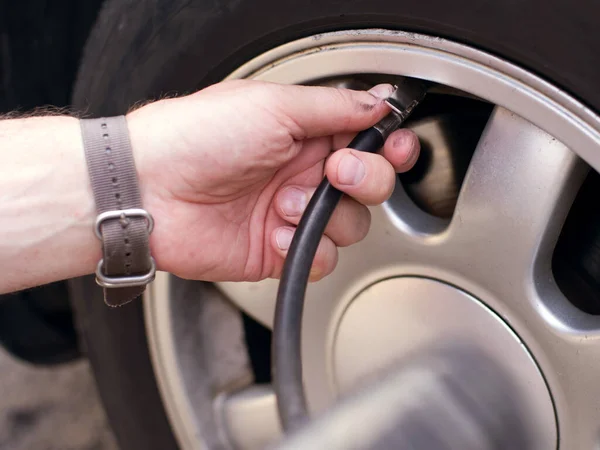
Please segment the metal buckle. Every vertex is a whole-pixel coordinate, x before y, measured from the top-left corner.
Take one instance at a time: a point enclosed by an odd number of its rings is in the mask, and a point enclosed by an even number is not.
[[[129,276],[108,276],[103,273],[103,267],[104,259],[101,259],[98,264],[95,272],[96,276],[96,283],[105,288],[118,288],[131,287],[144,286],[153,281],[155,277],[156,269],[156,265],[154,259],[150,256],[151,264],[150,270],[146,274]]]
[[[154,259],[150,257],[151,266],[149,270],[146,274],[139,275],[111,276],[105,275],[103,272],[104,259],[101,259],[98,263],[95,271],[97,284],[105,288],[118,288],[144,286],[154,280],[156,271],[156,265]],[[149,235],[152,232],[154,225],[153,217],[145,210],[140,208],[131,208],[129,209],[107,211],[98,215],[95,222],[95,235],[102,241],[101,225],[105,220],[118,219],[124,220],[131,217],[144,217],[147,221]]]
[[[148,233],[150,234],[154,227],[154,222],[153,218],[146,210],[139,208],[132,208],[128,209],[107,211],[102,213],[97,216],[95,223],[95,233],[98,238],[102,240],[101,226],[104,221],[112,219],[120,219],[124,220],[130,217],[143,217],[147,220],[148,224]]]

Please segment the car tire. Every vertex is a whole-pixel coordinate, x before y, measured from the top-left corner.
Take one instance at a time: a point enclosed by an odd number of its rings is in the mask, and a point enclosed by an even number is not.
[[[174,93],[183,94],[217,82],[237,67],[264,51],[297,38],[340,29],[385,28],[417,32],[443,37],[478,47],[536,73],[582,101],[595,110],[600,110],[600,38],[597,32],[597,3],[591,0],[581,0],[576,7],[561,0],[484,1],[470,0],[405,0],[401,2],[386,0],[358,0],[354,1],[322,0],[317,2],[264,0],[109,0],[105,4],[87,44],[74,91],[73,103],[76,108],[95,116],[123,114],[136,103]],[[109,418],[123,450],[143,448],[147,450],[177,448],[161,401],[149,356],[144,324],[142,303],[138,302],[113,310],[104,305],[101,292],[89,277],[71,281],[76,312],[87,350]]]

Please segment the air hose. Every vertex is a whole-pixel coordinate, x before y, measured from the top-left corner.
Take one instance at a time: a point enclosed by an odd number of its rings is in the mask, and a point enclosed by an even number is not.
[[[301,329],[304,300],[311,268],[319,242],[330,219],[343,193],[334,187],[325,178],[314,193],[299,223],[290,246],[283,270],[278,290],[274,324],[273,347],[273,377],[279,415],[282,426],[286,433],[294,431],[302,426],[308,420],[308,412],[302,377],[301,342]],[[396,89],[386,101],[392,111],[374,126],[361,132],[353,139],[348,148],[373,153],[380,149],[389,135],[400,127],[413,110],[424,99],[429,84],[421,80],[410,78],[401,78],[396,84]]]

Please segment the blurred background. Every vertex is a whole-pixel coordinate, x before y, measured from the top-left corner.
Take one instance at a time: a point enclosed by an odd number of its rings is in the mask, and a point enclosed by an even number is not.
[[[90,369],[86,359],[46,368],[39,368],[17,360],[0,347],[0,418],[0,450],[117,450],[117,446],[99,401]]]

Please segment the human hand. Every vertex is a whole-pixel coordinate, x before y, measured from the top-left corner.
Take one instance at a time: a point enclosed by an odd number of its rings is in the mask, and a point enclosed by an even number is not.
[[[378,204],[390,197],[395,183],[395,173],[409,170],[416,161],[419,151],[418,139],[410,130],[398,130],[389,137],[380,155],[363,153],[347,149],[331,152],[348,144],[354,133],[371,126],[389,112],[384,100],[393,91],[390,85],[380,85],[367,92],[318,87],[288,86],[251,81],[231,81],[215,85],[189,96],[159,101],[145,106],[129,114],[128,121],[145,208],[155,217],[155,227],[151,237],[151,249],[159,269],[173,273],[181,277],[211,281],[252,281],[279,276],[295,228],[312,193],[325,174],[333,185],[347,194],[339,204],[320,243],[311,274],[311,280],[318,280],[332,271],[337,261],[337,247],[354,244],[366,236],[370,223],[370,213],[366,205]]]

